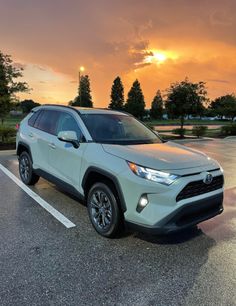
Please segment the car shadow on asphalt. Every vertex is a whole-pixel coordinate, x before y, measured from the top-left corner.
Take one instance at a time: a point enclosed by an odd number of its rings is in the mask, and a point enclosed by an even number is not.
[[[201,229],[196,226],[189,228],[178,232],[165,235],[149,235],[142,233],[136,233],[135,236],[137,238],[145,241],[150,243],[159,244],[180,244],[199,236],[203,235],[204,234]]]
[[[58,191],[69,197],[71,199],[75,201],[84,206],[86,206],[86,202],[84,200],[79,194],[67,191],[66,189],[60,186],[53,184],[53,187]]]

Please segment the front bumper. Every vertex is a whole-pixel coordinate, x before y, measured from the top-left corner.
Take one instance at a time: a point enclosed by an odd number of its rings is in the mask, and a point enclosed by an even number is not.
[[[180,207],[172,213],[167,216],[152,226],[143,225],[127,221],[126,222],[127,227],[137,231],[146,233],[151,234],[166,234],[182,230],[195,225],[201,222],[209,219],[223,212],[223,193],[219,194],[186,204]]]

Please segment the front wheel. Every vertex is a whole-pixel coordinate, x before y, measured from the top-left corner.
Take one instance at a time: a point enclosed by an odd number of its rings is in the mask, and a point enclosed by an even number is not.
[[[19,171],[21,179],[26,185],[33,185],[37,183],[40,177],[33,172],[33,170],[32,161],[30,155],[28,154],[29,153],[25,151],[21,153],[19,159]]]
[[[93,226],[98,233],[103,236],[108,237],[112,237],[116,236],[121,228],[121,212],[119,208],[115,194],[109,186],[103,183],[95,183],[90,190],[88,194],[87,201],[87,206],[90,220]]]

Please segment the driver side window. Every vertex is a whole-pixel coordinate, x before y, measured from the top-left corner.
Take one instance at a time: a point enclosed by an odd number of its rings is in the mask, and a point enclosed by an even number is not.
[[[57,134],[62,131],[73,131],[76,133],[78,141],[79,140],[80,140],[82,136],[82,133],[76,121],[71,115],[67,113],[63,113],[61,112],[58,122],[57,130]]]

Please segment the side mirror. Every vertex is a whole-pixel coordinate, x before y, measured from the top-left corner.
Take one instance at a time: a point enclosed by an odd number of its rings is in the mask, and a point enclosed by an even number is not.
[[[70,143],[76,148],[78,148],[80,144],[78,140],[77,135],[75,131],[60,131],[57,136],[57,138],[61,141],[65,142]]]

